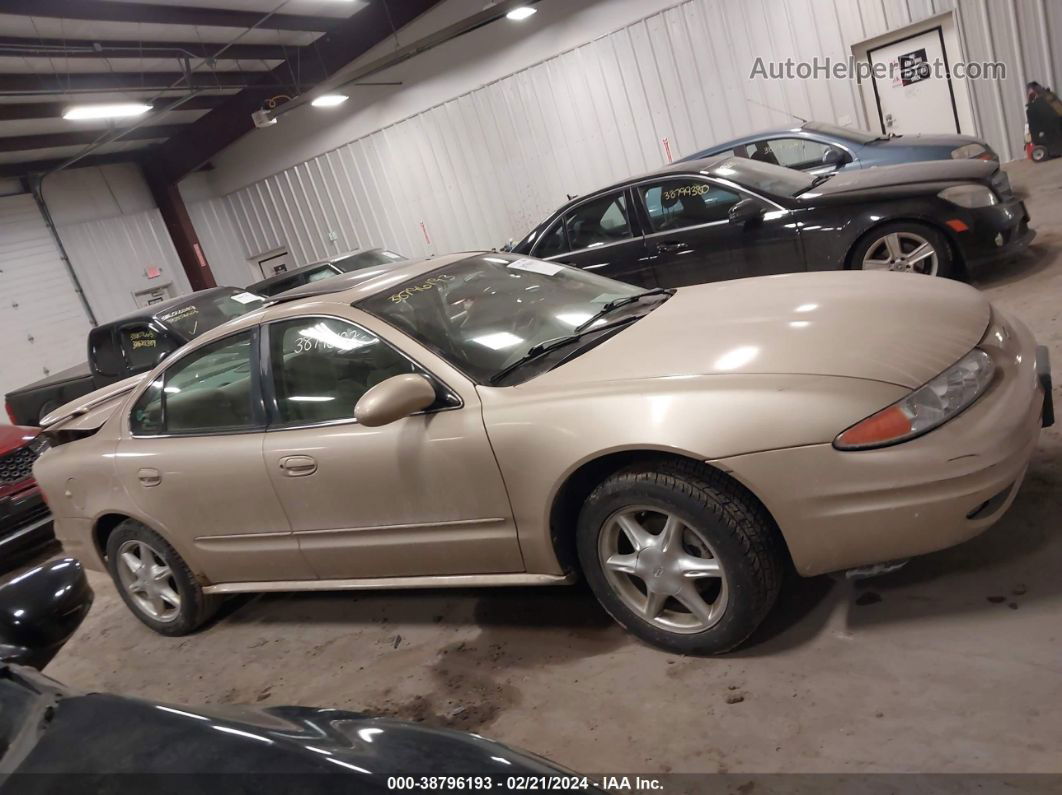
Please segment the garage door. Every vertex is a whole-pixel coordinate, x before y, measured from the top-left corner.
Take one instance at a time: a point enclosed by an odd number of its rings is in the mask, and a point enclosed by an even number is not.
[[[0,198],[0,395],[86,360],[86,338],[90,323],[75,291],[58,249],[31,194]],[[6,417],[0,416],[0,422],[6,422]]]

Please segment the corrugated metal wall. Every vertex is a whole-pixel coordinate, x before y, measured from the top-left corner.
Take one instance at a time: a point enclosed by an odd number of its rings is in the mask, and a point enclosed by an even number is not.
[[[1048,81],[1062,72],[1062,3],[1029,0],[689,0],[277,174],[225,197],[235,228],[227,242],[214,240],[216,250],[242,248],[245,258],[286,245],[297,262],[304,263],[351,248],[385,245],[412,255],[498,245],[525,232],[566,198],[665,163],[665,148],[677,156],[739,134],[791,120],[789,115],[866,125],[857,86],[847,80],[757,81],[747,79],[755,54],[773,58],[849,57],[852,44],[957,8],[966,60],[1001,60],[1012,66],[1006,82],[973,82],[974,108],[982,136],[1003,154],[1020,157],[1024,123],[1022,78]]]
[[[0,339],[4,340],[0,362],[0,395],[82,362],[85,358],[85,341],[90,324],[73,287],[58,249],[31,194],[0,197]]]
[[[212,272],[218,285],[244,286],[250,282],[256,280],[246,260],[245,241],[241,240],[238,227],[233,220],[229,204],[225,199],[217,198],[188,203],[187,208]]]
[[[133,292],[172,283],[174,296],[190,292],[189,284],[159,211],[152,209],[127,215],[57,226],[59,235],[83,286],[87,300],[101,323],[136,309]],[[149,267],[161,268],[162,274],[152,280],[146,276]]]

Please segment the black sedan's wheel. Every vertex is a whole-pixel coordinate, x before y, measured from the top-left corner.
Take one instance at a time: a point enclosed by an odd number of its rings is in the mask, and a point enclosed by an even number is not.
[[[857,243],[850,259],[853,267],[868,270],[908,272],[934,276],[952,277],[956,275],[951,249],[945,237],[937,230],[923,224],[900,222],[884,225],[873,230]]]
[[[136,521],[129,519],[120,524],[109,537],[107,543],[107,560],[109,571],[122,599],[137,617],[150,628],[163,635],[176,636],[187,634],[201,626],[215,611],[219,603],[218,598],[205,595],[186,563],[167,541],[151,529]]]
[[[579,519],[577,542],[579,557],[585,576],[601,604],[621,625],[647,642],[676,653],[723,653],[742,643],[761,622],[776,600],[782,574],[783,553],[774,523],[763,509],[741,486],[721,475],[688,463],[635,465],[603,481],[586,501]]]
[[[1048,159],[1048,152],[1045,146],[1038,145],[1033,147],[1031,154],[1031,157],[1034,162],[1042,162]]]

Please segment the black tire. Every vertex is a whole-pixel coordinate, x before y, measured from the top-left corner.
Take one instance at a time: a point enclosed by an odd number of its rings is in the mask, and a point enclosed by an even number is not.
[[[881,225],[871,230],[858,240],[849,254],[848,261],[850,269],[863,269],[863,262],[868,252],[887,236],[895,233],[917,235],[929,243],[935,251],[938,259],[937,276],[946,278],[963,279],[965,275],[960,263],[956,262],[952,248],[946,236],[940,230],[928,225],[916,222],[900,221]]]
[[[651,645],[679,654],[721,654],[741,645],[760,624],[777,600],[787,554],[774,521],[746,489],[723,474],[691,462],[676,461],[662,463],[648,462],[619,471],[598,485],[584,503],[577,526],[577,549],[581,567],[589,585],[607,612],[622,626]],[[703,631],[681,632],[664,629],[633,610],[614,588],[604,570],[599,551],[599,540],[606,529],[609,518],[628,506],[644,506],[669,512],[708,543],[725,574],[727,598],[720,618]]]
[[[206,595],[188,566],[172,546],[157,533],[139,522],[128,518],[117,526],[108,538],[106,551],[108,570],[121,597],[134,615],[143,623],[160,634],[168,636],[182,636],[195,631],[215,613],[221,602],[220,597]],[[168,581],[180,596],[180,606],[173,617],[166,620],[157,620],[145,611],[123,583],[119,568],[119,552],[128,542],[143,542],[171,569]]]
[[[1031,154],[1031,159],[1035,162],[1042,162],[1048,159],[1048,152],[1045,146],[1038,145],[1033,147]]]
[[[41,406],[38,413],[37,420],[32,424],[39,426],[41,425],[41,420],[60,406],[56,400],[50,400]]]

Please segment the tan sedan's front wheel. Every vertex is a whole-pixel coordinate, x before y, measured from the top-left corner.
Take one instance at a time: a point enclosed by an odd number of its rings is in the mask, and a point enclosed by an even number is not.
[[[190,633],[203,624],[215,611],[219,603],[218,598],[206,595],[185,562],[169,543],[154,531],[135,520],[128,519],[118,525],[107,540],[107,560],[108,568],[121,597],[136,617],[153,630],[163,635],[178,636]]]
[[[782,576],[784,554],[774,523],[755,499],[738,484],[723,475],[688,461],[638,465],[622,470],[602,482],[587,499],[579,519],[577,547],[584,574],[603,607],[623,626],[649,643],[676,653],[722,653],[737,647],[756,629],[775,602]]]

